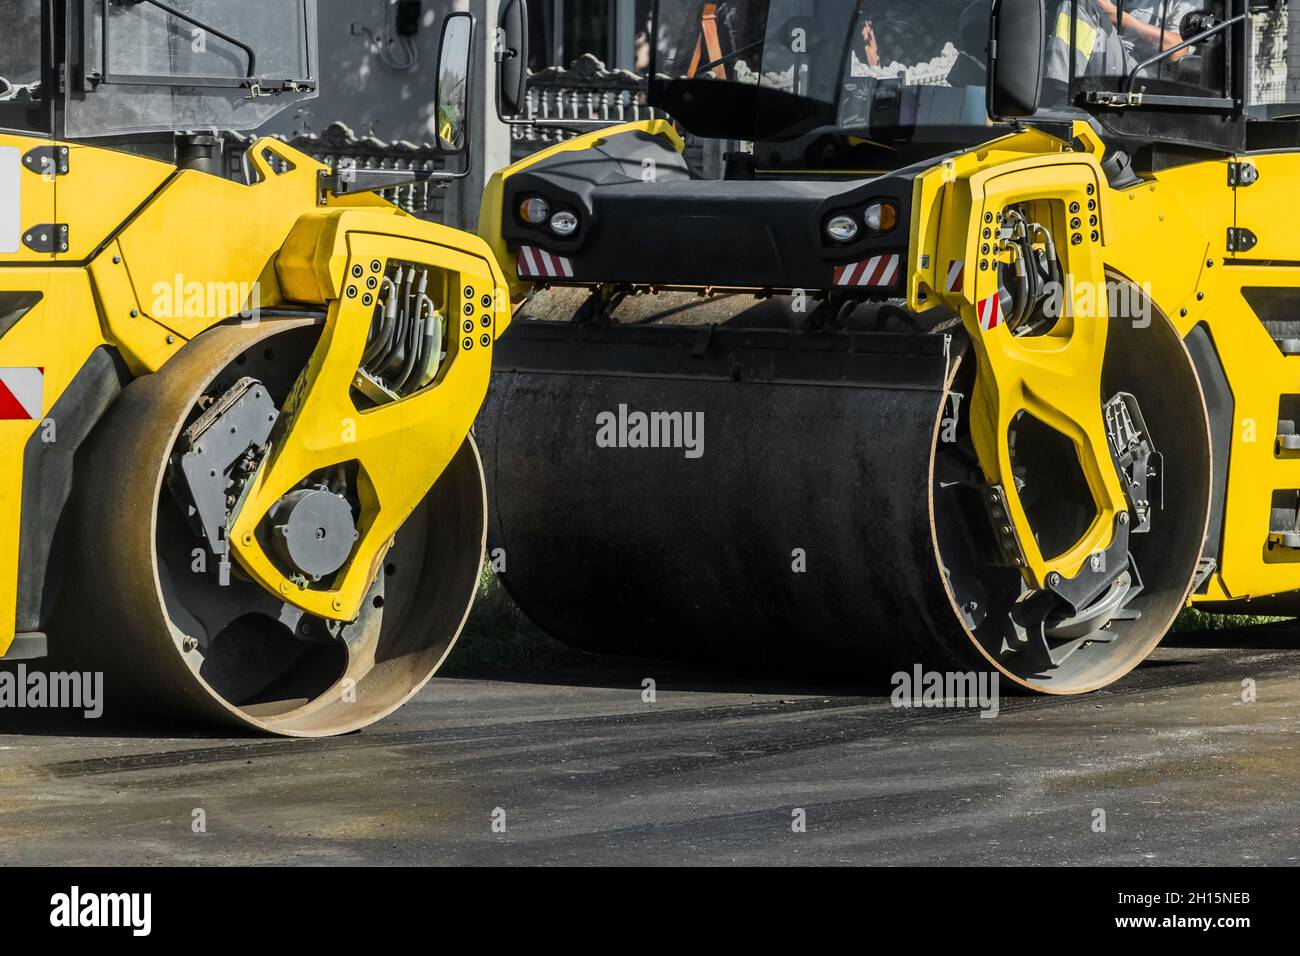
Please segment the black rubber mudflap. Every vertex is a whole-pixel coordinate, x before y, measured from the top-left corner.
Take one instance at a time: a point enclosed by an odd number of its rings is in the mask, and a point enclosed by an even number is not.
[[[490,396],[476,426],[489,484],[489,548],[504,548],[506,569],[502,579],[523,610],[547,632],[578,647],[645,657],[718,659],[729,662],[880,676],[880,664],[907,665],[965,643],[939,569],[930,518],[932,455],[955,360],[947,335],[800,335],[778,331],[666,327],[602,327],[519,321],[501,340]]]

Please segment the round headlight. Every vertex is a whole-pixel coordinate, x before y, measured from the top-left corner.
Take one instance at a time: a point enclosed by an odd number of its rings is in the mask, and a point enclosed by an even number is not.
[[[826,230],[831,239],[838,242],[848,242],[855,238],[860,230],[857,223],[852,217],[845,215],[837,215],[829,220],[826,226]]]
[[[894,204],[885,202],[877,202],[868,206],[865,212],[864,221],[869,231],[876,233],[886,233],[892,231],[898,223],[898,209]]]
[[[540,225],[546,222],[550,212],[550,205],[543,197],[532,197],[522,201],[519,207],[519,216],[526,223],[533,225]]]
[[[557,235],[563,237],[571,236],[577,231],[579,224],[578,217],[571,212],[561,211],[554,214],[550,220],[550,228]]]

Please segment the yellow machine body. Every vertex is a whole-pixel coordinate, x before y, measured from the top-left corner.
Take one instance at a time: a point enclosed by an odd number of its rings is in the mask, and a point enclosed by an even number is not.
[[[33,629],[41,622],[17,619],[21,588],[43,586],[19,567],[27,546],[53,534],[59,517],[25,509],[25,459],[34,443],[55,443],[79,408],[69,389],[95,350],[113,351],[130,377],[155,373],[206,331],[223,324],[322,315],[320,341],[271,437],[271,448],[238,505],[231,531],[232,553],[249,577],[282,600],[321,618],[353,620],[393,535],[461,448],[486,390],[494,342],[508,316],[509,293],[489,247],[476,237],[413,218],[372,194],[338,198],[321,188],[326,166],[274,140],[257,140],[248,154],[258,180],[250,186],[109,149],[0,134],[0,157],[17,175],[22,240],[15,251],[0,252],[0,301],[11,305],[0,342],[0,375],[19,384],[0,427],[0,594],[0,657],[18,633]],[[413,395],[361,411],[349,394],[372,320],[366,283],[392,259],[426,265],[437,279],[429,294],[453,323],[447,353],[435,381]],[[285,573],[268,554],[257,529],[279,496],[320,468],[354,462],[364,477],[358,540],[345,566],[331,580],[312,583]],[[38,171],[23,158],[49,146],[65,158],[66,171]]]
[[[1040,585],[1050,572],[1073,576],[1089,555],[1108,546],[1123,497],[1096,475],[1114,475],[1094,390],[1108,324],[1135,318],[1106,315],[1107,300],[1095,293],[1104,272],[1139,289],[1154,309],[1153,321],[1168,320],[1184,338],[1200,324],[1209,332],[1231,391],[1234,411],[1230,445],[1213,453],[1227,456],[1227,485],[1222,507],[1222,543],[1214,571],[1192,601],[1210,603],[1267,598],[1300,590],[1300,555],[1279,546],[1270,533],[1273,495],[1300,487],[1293,459],[1278,446],[1280,407],[1300,383],[1300,369],[1280,350],[1246,296],[1247,290],[1300,288],[1294,266],[1300,247],[1288,242],[1285,215],[1300,155],[1269,153],[1191,164],[1156,173],[1125,189],[1110,189],[1099,165],[1105,149],[1084,123],[1074,129],[1085,150],[1075,152],[1060,141],[1033,131],[1007,138],[936,168],[916,180],[918,210],[912,240],[917,267],[908,294],[913,305],[938,297],[959,311],[979,355],[981,373],[975,401],[983,439],[979,455],[991,482],[999,482],[1007,470],[1005,437],[1009,412],[1029,411],[1070,436],[1093,489],[1099,516],[1081,545],[1049,560],[1035,551],[1031,529],[1013,494],[1008,495],[1019,540],[1027,546],[1027,576]],[[948,294],[939,271],[956,258],[972,264],[995,258],[983,253],[985,216],[1039,197],[1052,197],[1058,244],[1075,282],[1072,318],[1046,336],[1019,340],[1004,326],[984,328],[978,306],[990,293],[991,269],[968,268],[962,289]],[[1227,248],[1231,231],[1241,228],[1269,237],[1269,248],[1240,253]],[[1067,205],[1080,202],[1083,228],[1069,229]],[[1230,165],[1254,167],[1259,176],[1230,177]],[[1177,489],[1170,489],[1170,508],[1176,509]]]

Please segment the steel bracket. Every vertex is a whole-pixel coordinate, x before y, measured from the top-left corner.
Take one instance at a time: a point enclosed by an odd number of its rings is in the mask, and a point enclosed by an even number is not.
[[[55,177],[68,174],[70,170],[70,152],[67,146],[44,145],[33,148],[23,155],[23,168],[37,175],[50,175]]]
[[[1241,227],[1228,228],[1227,239],[1227,247],[1230,252],[1248,252],[1258,244],[1258,237],[1251,230]]]
[[[1233,161],[1228,164],[1228,183],[1231,188],[1244,188],[1255,184],[1259,179],[1260,175],[1258,169],[1254,164],[1237,161]]]
[[[67,252],[69,248],[69,225],[61,223],[38,224],[24,231],[23,244],[34,252],[45,253]]]

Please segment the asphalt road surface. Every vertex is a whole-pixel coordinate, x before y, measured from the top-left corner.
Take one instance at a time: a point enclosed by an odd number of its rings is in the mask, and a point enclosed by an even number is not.
[[[399,713],[368,730],[339,740],[305,741],[199,735],[159,737],[157,726],[0,714],[0,864],[531,864],[862,863],[885,864],[1294,864],[1300,861],[1300,628],[1274,624],[1248,631],[1183,637],[1116,687],[1083,699],[1003,698],[995,720],[966,709],[897,710],[886,694],[756,680],[726,682],[657,665],[526,679],[437,679]],[[645,676],[657,681],[656,702],[641,699]],[[1243,681],[1254,681],[1255,702],[1243,702]]]

